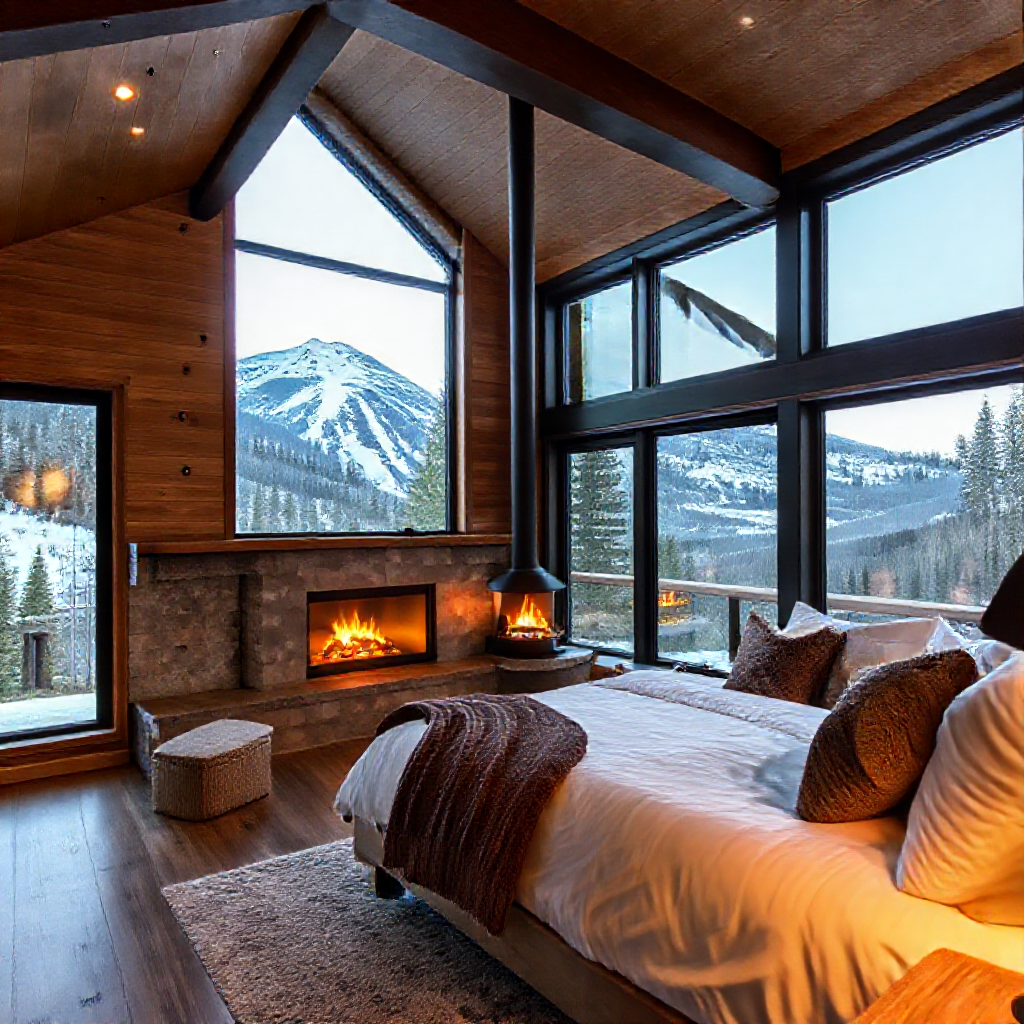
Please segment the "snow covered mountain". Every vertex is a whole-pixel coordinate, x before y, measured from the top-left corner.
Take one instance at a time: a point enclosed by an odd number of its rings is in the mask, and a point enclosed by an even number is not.
[[[660,442],[658,463],[660,530],[685,538],[702,539],[773,534],[776,527],[776,443],[774,426],[754,426],[667,437]],[[829,524],[833,538],[852,539],[920,527],[956,511],[961,477],[957,469],[933,456],[896,452],[831,435],[827,439],[826,461],[829,497]]]
[[[355,464],[366,478],[383,492],[403,497],[424,456],[428,429],[439,405],[436,397],[401,374],[347,344],[313,339],[287,350],[263,353],[238,360],[238,410],[285,429],[292,435],[338,457],[342,465]]]

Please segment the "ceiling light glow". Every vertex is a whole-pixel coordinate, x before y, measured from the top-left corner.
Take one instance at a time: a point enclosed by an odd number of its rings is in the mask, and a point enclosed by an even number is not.
[[[135,91],[130,85],[122,83],[116,86],[112,94],[119,100],[126,102],[135,97]]]
[[[133,126],[130,130],[131,134],[136,137],[144,135],[145,130],[143,127],[137,126]]]
[[[745,15],[739,19],[740,25],[744,28],[751,28],[754,24],[754,18],[748,15]]]

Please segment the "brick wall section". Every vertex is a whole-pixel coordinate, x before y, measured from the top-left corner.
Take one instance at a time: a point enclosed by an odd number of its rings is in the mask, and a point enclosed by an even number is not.
[[[507,566],[508,550],[502,545],[271,552],[258,554],[164,555],[140,558],[138,584],[129,594],[129,696],[132,701],[245,687],[264,690],[292,687],[306,680],[306,592],[430,583],[436,584],[438,662],[452,662],[484,653],[484,638],[492,626],[493,604],[485,583]]]

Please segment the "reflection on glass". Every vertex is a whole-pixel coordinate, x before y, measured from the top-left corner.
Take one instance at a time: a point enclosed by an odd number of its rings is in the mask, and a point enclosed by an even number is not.
[[[446,308],[444,294],[377,282],[239,252],[236,263],[237,409],[237,472],[236,529],[241,533],[343,532],[446,529],[447,459],[445,401]]]
[[[569,304],[566,311],[566,401],[574,403],[631,390],[633,379],[632,326],[632,284],[624,282]]]
[[[96,409],[91,407],[6,399],[0,401],[0,721],[0,739],[15,734],[96,722]]]
[[[569,598],[572,640],[629,654],[633,648],[633,522],[633,453],[631,447],[574,453],[569,458],[570,498],[570,569]]]
[[[828,203],[828,344],[837,345],[1024,305],[1024,209],[1021,184],[1024,173],[1024,147],[1018,129]]]
[[[235,229],[237,238],[440,282],[447,281],[447,271],[386,208],[348,171],[298,119],[293,119],[240,190],[235,201]]]
[[[657,456],[659,586],[658,631],[660,657],[694,665],[727,670],[729,663],[729,586],[745,588],[775,588],[777,576],[777,442],[774,424],[714,430],[659,438]],[[751,604],[748,592],[740,605],[741,623],[753,606],[773,622],[777,612],[770,598]]]
[[[773,226],[660,270],[660,381],[665,382],[740,367],[776,357],[776,313],[775,230]]]
[[[1024,395],[1019,387],[1003,386],[828,412],[826,416],[827,571],[829,596],[847,595],[972,606],[986,605],[1007,569],[1024,548]],[[936,614],[924,605],[917,614]]]

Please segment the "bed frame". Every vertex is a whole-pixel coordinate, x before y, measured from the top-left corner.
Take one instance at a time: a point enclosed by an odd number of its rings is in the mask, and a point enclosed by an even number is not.
[[[396,877],[383,869],[383,839],[376,826],[357,816],[354,821],[354,850],[357,858],[374,869],[374,891],[381,898],[398,898],[408,889],[579,1024],[694,1024],[691,1020],[637,987],[620,975],[584,957],[574,950],[550,928],[518,904],[513,904],[508,915],[505,929],[500,936],[493,936],[455,905],[432,892]]]

